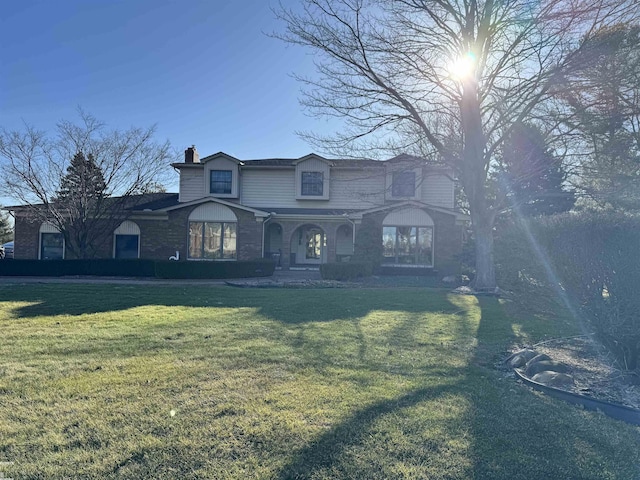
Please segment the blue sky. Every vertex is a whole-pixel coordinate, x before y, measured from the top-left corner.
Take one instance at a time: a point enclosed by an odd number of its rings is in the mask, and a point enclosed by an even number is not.
[[[325,121],[305,116],[298,102],[301,85],[291,77],[292,73],[313,74],[313,58],[308,52],[264,35],[284,28],[269,8],[277,5],[275,0],[247,0],[234,2],[217,0],[84,0],[36,1],[4,1],[0,18],[0,125],[8,129],[20,129],[25,122],[44,130],[51,130],[60,119],[75,119],[78,105],[113,128],[146,127],[157,124],[157,140],[168,139],[180,151],[194,143],[202,156],[222,150],[241,159],[302,156],[313,150],[294,133],[300,130],[327,132],[336,127]],[[297,0],[284,0],[284,4],[295,6]]]

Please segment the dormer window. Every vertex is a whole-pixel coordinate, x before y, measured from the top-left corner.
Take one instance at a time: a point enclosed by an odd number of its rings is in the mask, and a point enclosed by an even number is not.
[[[323,172],[317,172],[302,172],[301,183],[301,195],[306,196],[323,196]]]
[[[392,197],[398,198],[409,197],[414,197],[416,193],[416,173],[413,171],[404,171],[400,172],[393,172],[392,177]]]
[[[231,170],[210,170],[210,194],[232,194],[232,179],[233,175]]]

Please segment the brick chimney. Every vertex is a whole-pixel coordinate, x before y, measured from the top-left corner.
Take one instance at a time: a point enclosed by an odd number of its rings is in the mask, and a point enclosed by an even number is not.
[[[185,163],[200,163],[199,160],[199,155],[194,144],[192,146],[187,148],[185,151]]]

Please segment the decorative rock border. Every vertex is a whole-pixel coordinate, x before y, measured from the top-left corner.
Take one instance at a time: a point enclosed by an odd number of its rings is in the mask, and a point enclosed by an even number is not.
[[[527,385],[537,390],[547,394],[553,397],[570,403],[583,406],[585,409],[593,411],[600,411],[613,418],[635,425],[640,425],[640,411],[620,404],[615,404],[592,398],[580,395],[536,382],[523,375],[518,369],[514,369],[515,376]]]
[[[514,370],[515,376],[525,384],[535,389],[558,399],[581,406],[587,410],[600,411],[613,418],[635,425],[640,425],[640,410],[623,405],[612,403],[567,391],[557,387],[573,384],[573,378],[567,374],[566,366],[552,361],[546,354],[537,355],[535,351],[530,349],[523,349],[506,358],[505,363]],[[547,384],[537,381],[545,378]]]

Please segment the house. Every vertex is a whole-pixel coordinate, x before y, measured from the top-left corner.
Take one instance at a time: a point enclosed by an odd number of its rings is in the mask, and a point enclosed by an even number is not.
[[[364,223],[374,226],[371,231],[383,247],[382,265],[400,269],[422,268],[435,269],[442,273],[455,273],[458,269],[458,256],[462,248],[463,225],[467,218],[454,209],[454,182],[448,169],[428,167],[422,159],[403,154],[385,161],[346,159],[327,159],[313,153],[297,159],[240,160],[222,152],[200,159],[194,146],[185,151],[184,162],[171,164],[180,173],[179,194],[156,194],[131,209],[131,215],[115,229],[111,243],[102,252],[104,257],[166,259],[177,254],[180,261],[228,261],[253,259],[263,257],[275,259],[281,268],[312,267],[326,262],[347,261],[353,256],[355,240]],[[25,207],[14,207],[16,258],[64,258],[64,240],[52,224],[31,222]]]

